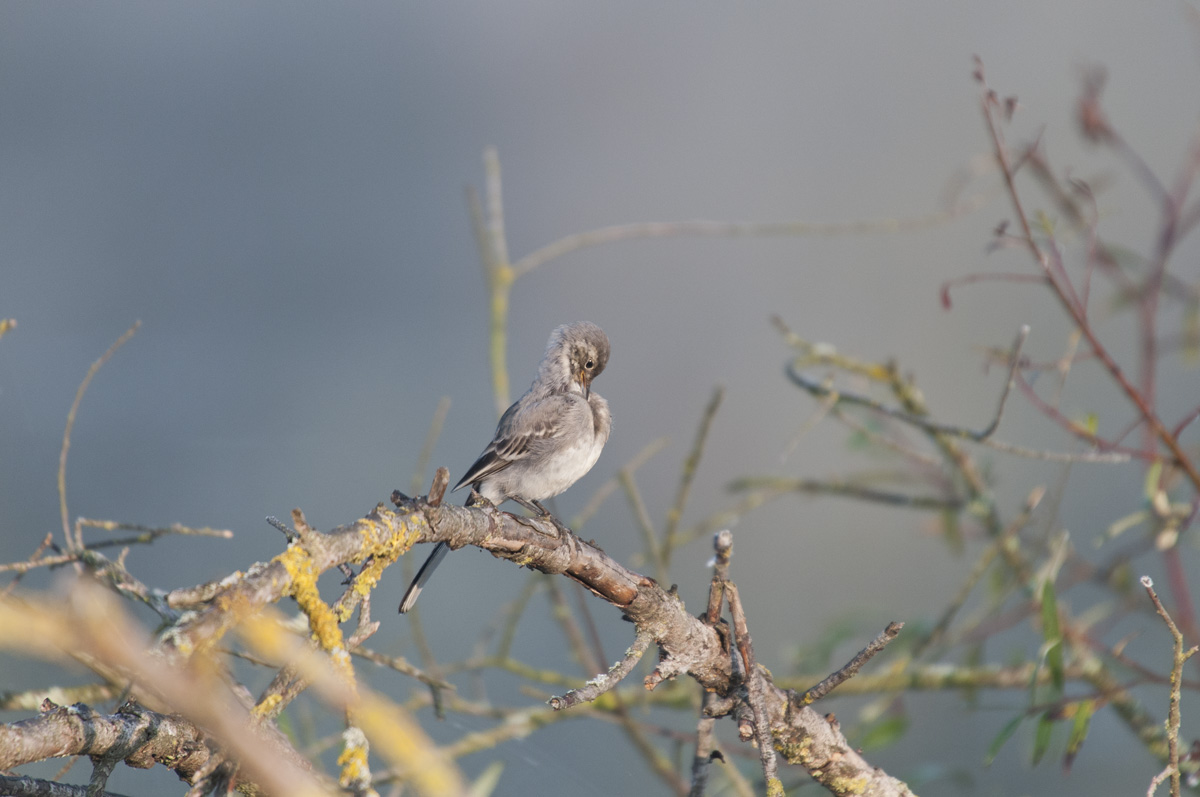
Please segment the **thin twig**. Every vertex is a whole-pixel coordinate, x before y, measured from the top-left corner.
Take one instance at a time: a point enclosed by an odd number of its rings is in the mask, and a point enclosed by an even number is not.
[[[997,408],[990,422],[984,428],[976,430],[956,425],[945,424],[885,405],[869,397],[837,390],[827,385],[808,378],[799,371],[796,362],[788,364],[787,375],[792,381],[813,395],[823,398],[834,396],[838,402],[862,405],[887,416],[922,429],[930,433],[946,435],[979,442],[989,439],[1000,423],[1008,396],[1015,381],[1020,361],[1020,353],[1029,332],[1029,327],[1025,324],[1019,331],[1011,351],[1008,377],[999,397]]]
[[[638,526],[642,533],[648,558],[655,571],[655,577],[662,583],[668,583],[668,577],[663,553],[657,539],[650,516],[635,482],[632,474],[623,468],[618,474],[618,480],[628,500]]]
[[[419,494],[425,482],[425,474],[451,405],[451,400],[449,396],[443,396],[439,401],[433,416],[424,442],[416,463],[411,483],[411,493]]]
[[[890,233],[923,228],[947,222],[981,207],[988,201],[985,195],[976,195],[960,202],[949,210],[912,218],[871,220],[841,223],[783,222],[734,222],[701,220],[674,222],[651,222],[609,226],[568,236],[546,245],[523,257],[513,265],[514,277],[519,277],[563,255],[586,248],[636,239],[698,237],[755,237],[817,235],[858,235],[874,233]]]
[[[842,683],[854,676],[867,662],[886,647],[897,636],[905,624],[901,622],[891,622],[877,637],[841,668],[813,687],[807,690],[799,699],[800,704],[808,705],[822,698]]]
[[[713,420],[723,400],[724,388],[718,385],[714,390],[709,402],[706,406],[700,422],[692,448],[685,460],[679,486],[675,500],[666,517],[662,555],[664,570],[669,568],[670,559],[675,545],[678,528],[698,467]]]
[[[717,697],[713,692],[704,691],[702,698],[701,710],[696,733],[696,748],[691,769],[692,781],[689,797],[702,797],[707,783],[709,765],[716,754],[714,731],[716,717],[714,711]],[[715,552],[706,619],[707,623],[715,627],[719,621],[733,548],[733,534],[726,528],[714,535],[713,543]]]
[[[738,590],[735,584],[726,582],[725,590],[733,624],[734,639],[744,667],[749,704],[754,714],[754,731],[764,775],[768,797],[781,797],[785,794],[779,777],[769,718],[766,709],[764,677],[755,660],[752,643]]]
[[[486,205],[483,226],[486,250],[484,259],[490,294],[490,341],[497,414],[502,414],[510,402],[509,376],[506,362],[507,322],[510,297],[515,274],[510,264],[504,221],[503,197],[500,162],[496,148],[489,146],[483,151]]]
[[[770,477],[743,477],[735,480],[729,484],[729,490],[737,492],[754,491],[770,495],[775,494],[802,493],[821,495],[835,495],[894,506],[941,511],[959,511],[966,503],[960,498],[943,498],[936,496],[922,496],[884,491],[844,481],[805,479],[786,479]]]
[[[1015,214],[1020,224],[1024,242],[1034,260],[1050,280],[1052,291],[1069,317],[1082,333],[1105,369],[1151,428],[1153,435],[1163,443],[1195,489],[1200,490],[1200,471],[1187,454],[1177,438],[1173,436],[1160,419],[1144,393],[1129,380],[1122,369],[1099,339],[1095,329],[1088,319],[1085,308],[1080,306],[1071,286],[1052,258],[1037,242],[1015,184],[1015,172],[997,115],[1000,105],[998,97],[985,83],[981,61],[977,63],[976,77],[983,86],[982,108],[985,121],[993,146],[993,151],[1001,170]]]
[[[877,400],[857,393],[836,389],[829,385],[810,379],[796,370],[796,364],[787,365],[787,375],[790,380],[814,396],[826,400],[832,399],[839,404],[850,404],[860,406],[931,433],[961,438],[1023,457],[1047,461],[1116,464],[1128,461],[1138,453],[1126,450],[1078,452],[1060,452],[1036,450],[996,440],[988,436],[981,436],[986,432],[989,436],[999,421],[998,416],[982,430],[975,430],[955,425],[939,423],[886,405]],[[1094,446],[1104,444],[1097,437],[1063,419],[1063,423],[1070,424],[1070,429]],[[1024,389],[1029,386],[1017,373],[1016,384]]]
[[[593,517],[603,503],[619,486],[618,476],[614,475],[599,487],[585,505],[571,520],[568,524],[569,528],[577,532]],[[667,437],[659,437],[647,444],[624,465],[618,473],[625,472],[633,474],[652,457],[664,449],[669,441]]]
[[[654,641],[653,634],[643,632],[638,634],[622,659],[610,667],[606,673],[601,674],[589,681],[584,687],[572,690],[561,696],[552,697],[547,703],[556,711],[565,709],[580,703],[590,702],[617,686],[623,678],[631,672]]]
[[[981,554],[959,591],[951,600],[934,626],[915,647],[913,654],[914,658],[918,657],[926,650],[939,642],[950,626],[953,619],[982,579],[999,553],[1002,546],[1010,545],[1014,536],[1029,523],[1033,512],[1040,503],[1045,493],[1045,488],[1039,485],[1031,491],[1020,514]]]
[[[733,535],[729,529],[723,529],[714,535],[713,542],[715,554],[713,562],[713,571],[706,617],[706,623],[715,626],[720,619],[721,609],[724,596],[724,588],[728,580],[728,572],[733,550]]]
[[[502,659],[506,659],[510,657],[517,627],[526,607],[538,588],[543,584],[544,575],[533,571],[527,577],[517,598],[509,604],[506,612],[507,618],[502,627],[496,650],[496,656]]]
[[[1168,762],[1167,769],[1171,782],[1171,797],[1179,797],[1181,786],[1178,739],[1181,720],[1180,706],[1182,671],[1184,663],[1199,650],[1200,646],[1194,646],[1185,651],[1183,635],[1162,604],[1153,587],[1153,580],[1148,576],[1143,576],[1140,581],[1153,603],[1157,612],[1167,626],[1172,636],[1174,649],[1168,717],[1166,724],[1168,751]],[[1152,783],[1148,794],[1152,795],[1161,779],[1161,775]]]
[[[571,650],[582,671],[588,675],[596,672],[603,666],[602,662],[593,659],[592,651],[587,644],[583,633],[563,593],[558,579],[548,579],[546,583],[546,593],[551,606],[553,616],[560,626]]]
[[[105,353],[90,366],[78,389],[68,414],[61,447],[57,480],[62,528],[67,547],[84,548],[81,535],[76,539],[72,539],[68,516],[68,508],[66,496],[66,470],[71,434],[82,399],[92,379],[99,370],[115,353],[118,349],[132,337],[140,326],[140,320],[135,323],[113,343]]]
[[[714,729],[716,722],[716,718],[705,713],[705,709],[709,707],[716,699],[715,693],[705,692],[703,696],[700,717],[697,724],[696,739],[696,749],[693,759],[691,771],[692,782],[688,797],[703,797],[707,783],[709,765],[716,754]]]

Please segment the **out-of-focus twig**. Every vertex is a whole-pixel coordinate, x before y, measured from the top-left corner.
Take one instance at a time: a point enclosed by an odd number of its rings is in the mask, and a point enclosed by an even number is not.
[[[60,513],[64,538],[67,547],[83,548],[83,541],[81,536],[72,537],[68,517],[68,510],[66,494],[66,468],[71,436],[79,407],[91,381],[99,370],[116,352],[125,343],[135,334],[141,322],[137,321],[115,341],[104,354],[91,365],[78,388],[67,417],[60,453],[57,482],[58,488]]]
[[[678,528],[704,449],[712,423],[724,398],[724,387],[718,386],[714,390],[701,418],[692,447],[684,463],[679,485],[674,502],[668,511],[664,528],[662,551],[663,568],[668,571],[672,552],[677,543]]]
[[[1153,582],[1149,576],[1142,576],[1141,583],[1173,637],[1173,660],[1168,715],[1166,726],[1168,749],[1168,762],[1163,774],[1168,775],[1171,782],[1171,797],[1179,797],[1181,784],[1179,745],[1181,686],[1183,665],[1200,647],[1195,645],[1185,651],[1183,636],[1153,589]],[[1152,795],[1162,776],[1161,774],[1151,786],[1148,794]]]

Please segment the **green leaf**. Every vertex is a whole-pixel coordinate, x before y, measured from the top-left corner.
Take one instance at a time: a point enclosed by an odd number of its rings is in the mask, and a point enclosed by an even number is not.
[[[469,797],[488,797],[494,792],[504,768],[504,763],[500,761],[492,761],[484,770],[474,782],[470,785],[468,793]]]
[[[288,711],[285,710],[280,713],[276,719],[276,724],[279,729],[288,739],[293,745],[298,747],[302,746],[291,721]]]
[[[1048,711],[1039,718],[1037,727],[1035,732],[1034,745],[1032,757],[1032,765],[1036,766],[1044,756],[1050,745],[1055,722]]]
[[[1061,693],[1065,684],[1065,678],[1062,640],[1059,625],[1056,596],[1053,583],[1048,580],[1043,584],[1042,597],[1042,618],[1043,634],[1046,644],[1045,650],[1046,664],[1050,671],[1052,682],[1057,692]]]
[[[967,646],[964,657],[964,665],[969,668],[973,668],[980,667],[984,661],[984,654],[982,641]],[[978,701],[978,688],[972,685],[968,685],[963,688],[963,697],[970,707],[975,707]]]
[[[1155,497],[1160,490],[1160,482],[1163,466],[1162,460],[1155,460],[1147,469],[1144,481],[1144,497],[1149,501],[1153,501]]]
[[[946,509],[941,513],[942,531],[943,536],[952,554],[961,555],[964,549],[964,539],[959,522],[957,510]]]
[[[1200,306],[1195,303],[1190,303],[1185,311],[1182,338],[1183,345],[1182,354],[1188,364],[1193,365],[1200,359]]]
[[[1012,736],[1025,718],[1024,714],[1018,714],[1004,726],[990,744],[984,760],[984,766],[990,766],[1003,746]]]
[[[799,672],[813,672],[830,667],[834,651],[845,642],[863,633],[863,629],[869,627],[868,621],[860,613],[848,612],[825,626],[813,640],[796,648],[792,655],[794,669]]]
[[[1082,701],[1077,704],[1071,729],[1069,733],[1063,765],[1064,771],[1069,772],[1074,760],[1088,733],[1090,722],[1095,706],[1095,701],[1090,699]]]
[[[868,728],[861,737],[859,743],[860,747],[867,750],[875,750],[892,744],[899,740],[907,730],[910,723],[906,715],[898,714],[887,717]]]
[[[1034,219],[1036,224],[1047,237],[1053,237],[1056,225],[1056,221],[1044,211],[1039,209],[1035,211]]]
[[[1094,437],[1097,435],[1098,429],[1098,415],[1094,412],[1089,412],[1084,416],[1084,420],[1082,427],[1087,433]]]
[[[1098,546],[1105,541],[1113,539],[1127,530],[1135,527],[1144,522],[1150,517],[1150,513],[1146,509],[1142,509],[1134,512],[1113,522],[1106,531],[1103,537],[1096,541]]]

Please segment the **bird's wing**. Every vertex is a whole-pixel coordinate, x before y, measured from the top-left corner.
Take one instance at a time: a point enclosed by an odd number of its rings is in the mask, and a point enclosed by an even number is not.
[[[520,400],[508,409],[499,422],[494,438],[453,489],[457,490],[466,485],[477,483],[517,462],[526,458],[539,449],[543,443],[556,437],[562,432],[567,407],[571,402],[572,396],[556,395],[523,405]]]

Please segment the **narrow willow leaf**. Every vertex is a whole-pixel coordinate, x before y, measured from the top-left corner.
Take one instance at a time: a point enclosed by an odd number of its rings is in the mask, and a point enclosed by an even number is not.
[[[910,723],[908,718],[902,714],[888,717],[872,725],[860,738],[859,745],[866,750],[875,750],[892,744],[898,741],[908,729]]]
[[[489,797],[494,793],[504,769],[504,763],[500,761],[495,761],[488,765],[475,781],[471,784],[468,793],[469,797]]]
[[[1090,722],[1095,706],[1094,700],[1088,700],[1078,702],[1068,739],[1063,764],[1064,772],[1069,772],[1074,760],[1088,733]]]
[[[1025,718],[1023,714],[1018,714],[1004,726],[990,744],[984,760],[984,766],[990,766],[1006,742],[1011,738]]]
[[[1160,490],[1160,482],[1163,466],[1162,460],[1155,460],[1147,469],[1144,481],[1144,497],[1151,502]]]
[[[1044,756],[1050,745],[1055,723],[1048,711],[1039,718],[1037,727],[1035,733],[1034,744],[1032,756],[1032,765],[1036,766]]]
[[[1065,684],[1065,678],[1062,641],[1059,625],[1056,596],[1053,584],[1048,580],[1043,586],[1042,595],[1042,614],[1043,636],[1047,644],[1046,651],[1046,664],[1050,671],[1052,682],[1057,692],[1061,693]]]

